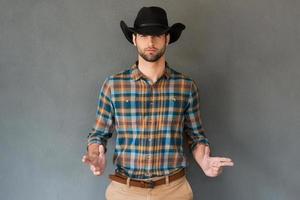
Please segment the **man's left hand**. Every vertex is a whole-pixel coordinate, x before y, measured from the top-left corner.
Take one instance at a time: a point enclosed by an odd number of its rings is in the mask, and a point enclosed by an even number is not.
[[[223,157],[211,157],[210,154],[210,150],[209,146],[201,146],[200,144],[200,147],[197,147],[194,152],[194,156],[198,164],[199,164],[206,176],[213,177],[215,177],[221,174],[223,170],[223,168],[228,166],[232,166],[234,165],[233,161],[229,158]]]

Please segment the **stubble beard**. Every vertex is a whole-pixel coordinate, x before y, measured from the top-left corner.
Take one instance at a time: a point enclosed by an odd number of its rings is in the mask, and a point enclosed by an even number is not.
[[[142,51],[141,49],[137,47],[138,54],[145,60],[148,62],[155,62],[159,60],[164,54],[166,50],[166,44],[164,47],[160,49],[154,54],[146,54],[146,51]]]

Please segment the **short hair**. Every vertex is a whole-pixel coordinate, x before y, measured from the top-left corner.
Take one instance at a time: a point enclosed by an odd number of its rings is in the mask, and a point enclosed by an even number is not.
[[[170,33],[168,32],[164,33],[159,35],[163,35],[164,34],[166,36]],[[134,32],[133,33],[136,37],[138,33]],[[139,34],[142,35],[144,34]]]

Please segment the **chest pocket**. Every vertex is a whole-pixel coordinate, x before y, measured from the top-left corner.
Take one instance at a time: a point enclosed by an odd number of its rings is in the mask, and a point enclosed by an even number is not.
[[[184,95],[179,94],[181,95],[173,95],[167,96],[163,98],[161,103],[162,108],[160,108],[161,113],[159,113],[163,115],[163,123],[165,124],[169,124],[166,126],[172,126],[172,127],[180,125],[182,123],[184,115],[184,111],[186,106],[186,99],[184,96]]]
[[[115,115],[117,124],[122,128],[122,127],[126,129],[126,128],[138,125],[140,123],[141,119],[141,108],[142,106],[136,95],[122,94],[119,95],[114,97],[115,111]]]
[[[185,99],[184,95],[173,95],[169,97],[167,101],[167,104],[169,104],[169,114],[179,115],[183,115],[183,113],[187,103],[186,98]]]

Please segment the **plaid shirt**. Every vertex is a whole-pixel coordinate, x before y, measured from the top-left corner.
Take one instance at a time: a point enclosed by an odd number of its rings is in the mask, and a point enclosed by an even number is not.
[[[154,177],[167,175],[179,169],[186,167],[186,161],[183,149],[183,134],[187,134],[189,143],[192,150],[198,142],[208,144],[202,125],[200,115],[198,90],[194,81],[186,76],[172,69],[166,64],[165,71],[163,75],[153,84],[141,73],[136,64],[128,69],[107,78],[103,84],[99,94],[96,122],[94,127],[88,137],[88,145],[94,143],[102,144],[105,148],[108,140],[116,131],[116,145],[114,155],[114,162],[116,165],[116,171],[124,174],[132,178],[136,178],[145,179]]]

